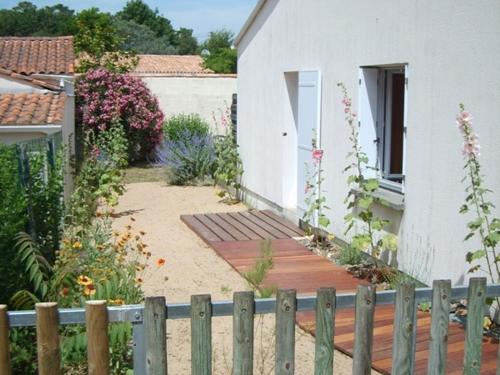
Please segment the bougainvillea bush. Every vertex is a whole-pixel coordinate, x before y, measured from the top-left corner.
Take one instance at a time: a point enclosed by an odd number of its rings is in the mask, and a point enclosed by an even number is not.
[[[129,146],[129,157],[133,160],[142,158],[147,155],[159,144],[163,137],[162,129],[164,116],[160,109],[156,98],[141,80],[127,74],[115,73],[102,69],[98,69],[89,71],[78,79],[76,87],[77,109],[77,123],[81,125],[84,131],[92,130],[97,133],[104,132],[111,128],[112,124],[118,122],[122,124],[127,135]]]

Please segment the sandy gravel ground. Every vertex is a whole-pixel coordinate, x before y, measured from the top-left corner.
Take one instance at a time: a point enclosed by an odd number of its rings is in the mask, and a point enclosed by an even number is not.
[[[152,253],[151,266],[144,278],[143,288],[147,296],[164,295],[168,302],[188,302],[191,294],[211,293],[213,300],[230,300],[234,291],[248,290],[249,286],[243,278],[181,222],[179,216],[183,214],[245,210],[243,205],[229,206],[220,202],[213,187],[180,187],[168,186],[159,182],[141,182],[127,185],[127,190],[115,212],[123,214],[116,222],[116,229],[122,228],[130,222],[130,216],[135,218],[135,228],[146,231],[145,240]],[[171,374],[190,374],[190,326],[188,320],[168,321],[167,329],[168,345],[168,367]],[[270,314],[263,317],[257,317],[255,323],[255,374],[274,374],[272,363],[274,359],[274,319]],[[232,357],[232,317],[219,318],[213,318],[213,374],[230,374]],[[296,374],[313,374],[314,352],[314,338],[297,327],[296,332]],[[335,374],[351,374],[351,359],[339,352],[335,352]],[[166,265],[160,269],[155,266],[154,260],[159,257],[166,258]]]

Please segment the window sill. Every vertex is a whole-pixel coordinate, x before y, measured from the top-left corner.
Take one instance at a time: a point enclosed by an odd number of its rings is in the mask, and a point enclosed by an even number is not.
[[[387,206],[396,211],[404,211],[404,194],[398,193],[381,187],[371,195],[387,203]],[[350,190],[354,195],[359,196],[362,194],[362,190],[357,187]]]

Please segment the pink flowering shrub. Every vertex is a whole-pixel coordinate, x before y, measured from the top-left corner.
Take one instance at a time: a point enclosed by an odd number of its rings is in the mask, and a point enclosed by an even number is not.
[[[109,130],[113,122],[118,121],[124,128],[129,144],[129,155],[133,160],[148,155],[161,141],[163,136],[162,128],[164,116],[159,107],[157,100],[141,80],[126,74],[115,73],[102,69],[88,71],[78,79],[76,87],[77,103],[76,115],[78,123],[82,125],[84,130],[92,130],[97,133]]]

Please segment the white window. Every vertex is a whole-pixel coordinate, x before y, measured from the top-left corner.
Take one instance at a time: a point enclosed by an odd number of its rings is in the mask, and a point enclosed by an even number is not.
[[[386,67],[364,67],[360,69],[359,86],[359,127],[360,143],[363,150],[368,156],[370,165],[377,169],[372,171],[367,171],[368,177],[378,177],[382,187],[401,192],[403,191],[405,172],[406,105],[407,101],[407,67],[403,65]]]

